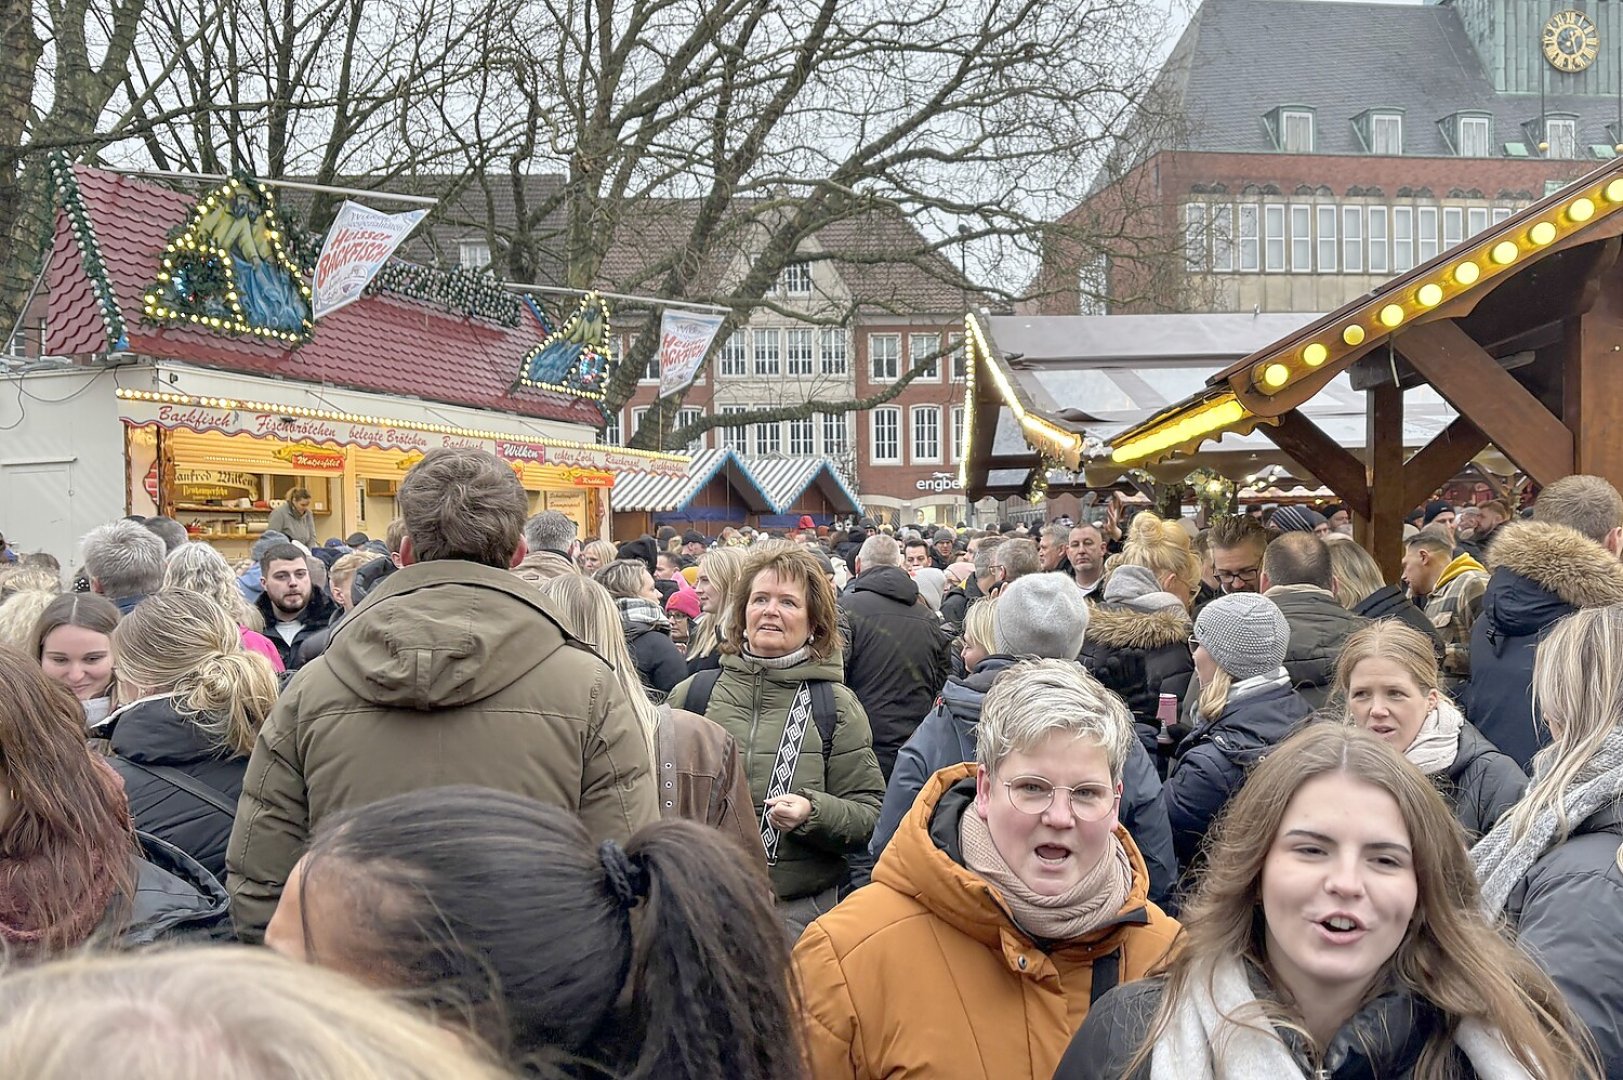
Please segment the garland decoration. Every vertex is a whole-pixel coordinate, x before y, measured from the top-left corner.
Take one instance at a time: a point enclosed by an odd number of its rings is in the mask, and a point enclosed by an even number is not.
[[[1189,473],[1185,481],[1191,485],[1198,504],[1205,509],[1207,520],[1230,513],[1237,493],[1236,486],[1224,476],[1209,468],[1199,468]]]
[[[81,254],[81,262],[96,299],[111,351],[128,350],[127,324],[114,292],[96,234],[70,161],[65,152],[52,152],[48,160],[49,172],[56,191],[58,203],[68,219]]]
[[[441,307],[454,314],[486,319],[511,328],[520,324],[520,301],[499,283],[488,272],[458,266],[444,270],[392,259],[381,268],[364,290],[364,295],[388,294]]]

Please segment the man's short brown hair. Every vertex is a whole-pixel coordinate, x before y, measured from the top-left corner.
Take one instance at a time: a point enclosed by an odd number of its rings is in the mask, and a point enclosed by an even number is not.
[[[395,499],[417,562],[462,560],[507,570],[519,545],[528,511],[528,499],[513,468],[486,451],[470,449],[443,448],[432,451],[408,472]]]
[[[1623,497],[1611,483],[1598,476],[1579,474],[1559,479],[1543,489],[1534,506],[1534,520],[1567,526],[1600,544],[1613,529],[1623,526]]]
[[[1207,532],[1208,549],[1231,549],[1252,544],[1260,555],[1266,549],[1270,540],[1263,526],[1247,514],[1234,514],[1219,517]]]

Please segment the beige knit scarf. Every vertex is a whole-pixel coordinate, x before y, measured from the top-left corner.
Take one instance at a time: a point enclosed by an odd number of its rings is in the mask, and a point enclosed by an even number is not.
[[[1017,876],[997,849],[988,826],[972,806],[961,816],[960,839],[965,867],[991,884],[1005,900],[1018,926],[1032,936],[1051,941],[1069,941],[1091,932],[1118,914],[1127,900],[1133,878],[1131,862],[1119,837],[1112,834],[1108,847],[1096,865],[1072,888],[1056,896],[1039,895]]]

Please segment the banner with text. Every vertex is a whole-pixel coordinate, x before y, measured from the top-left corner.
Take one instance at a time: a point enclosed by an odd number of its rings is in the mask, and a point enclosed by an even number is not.
[[[660,370],[659,397],[665,397],[681,391],[693,382],[699,367],[725,317],[719,314],[700,314],[666,310],[661,321]]]
[[[359,299],[365,287],[410,232],[426,216],[427,210],[417,210],[396,214],[378,212],[351,201],[344,201],[327,235],[312,278],[312,319],[319,319]]]

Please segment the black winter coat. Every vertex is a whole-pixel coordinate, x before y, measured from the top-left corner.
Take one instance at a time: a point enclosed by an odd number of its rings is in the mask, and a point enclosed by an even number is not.
[[[1347,638],[1359,629],[1368,624],[1368,620],[1349,611],[1328,591],[1288,586],[1268,591],[1268,598],[1274,601],[1286,618],[1290,632],[1285,664],[1295,687],[1314,709],[1323,707],[1328,699],[1333,681],[1335,662]]]
[[[1623,842],[1623,808],[1613,802],[1578,825],[1567,839],[1543,854],[1509,896],[1505,911],[1517,941],[1545,970],[1596,1041],[1606,1077],[1623,1077],[1623,941],[1623,869],[1619,863]]]
[[[846,685],[854,692],[869,718],[875,751],[883,774],[888,779],[899,750],[924,718],[950,673],[949,643],[935,614],[928,607],[917,604],[918,587],[901,567],[881,566],[864,571],[853,580],[838,601],[849,622],[844,652]]]
[[[644,623],[633,626],[623,623],[627,642],[638,670],[639,679],[644,686],[666,695],[690,674],[687,662],[670,637],[669,631]]]
[[[1131,710],[1137,731],[1147,750],[1154,754],[1161,724],[1157,717],[1161,694],[1171,694],[1181,702],[1194,677],[1193,659],[1188,644],[1192,626],[1188,615],[1179,608],[1145,612],[1121,605],[1103,604],[1093,607],[1081,657],[1086,669],[1123,699]]]
[[[177,848],[145,832],[137,832],[140,852],[136,860],[135,892],[128,903],[110,907],[102,927],[121,948],[140,948],[157,944],[230,940],[229,898],[222,884],[195,860]]]
[[[1327,1080],[1406,1080],[1413,1075],[1428,1042],[1445,1028],[1445,1017],[1436,1006],[1403,990],[1390,990],[1367,1003],[1341,1027],[1326,1048],[1322,1061],[1315,1063],[1308,1045],[1293,1031],[1278,1032],[1302,1069],[1301,1076]],[[1055,1072],[1053,1080],[1149,1080],[1151,1072],[1149,1060],[1129,1074],[1128,1068],[1150,1030],[1165,991],[1166,977],[1157,976],[1115,987],[1094,1003]],[[1451,1061],[1460,1080],[1475,1080],[1477,1074],[1457,1047]],[[1262,1080],[1288,1080],[1279,1076]]]
[[[96,733],[109,738],[110,764],[122,777],[136,827],[181,850],[219,879],[225,876],[225,854],[235,815],[221,810],[147,768],[157,766],[178,770],[234,807],[240,797],[248,757],[227,758],[195,721],[180,715],[171,696],[139,701],[113,715]]]
[[[1527,770],[1535,753],[1549,741],[1547,728],[1533,716],[1530,688],[1535,649],[1551,625],[1574,610],[1623,602],[1623,565],[1599,544],[1565,527],[1534,521],[1516,521],[1496,528],[1487,556],[1491,574],[1471,636],[1471,675],[1463,696],[1464,712],[1488,740]]]
[[[1202,722],[1178,745],[1162,794],[1173,831],[1175,853],[1186,878],[1194,867],[1204,836],[1228,800],[1242,785],[1248,770],[1314,712],[1305,697],[1287,685],[1252,691],[1230,701],[1216,719]]]
[[[312,637],[325,632],[336,606],[324,588],[313,587],[310,599],[300,618],[300,627],[292,642],[287,642],[277,630],[278,619],[268,593],[262,593],[257,603],[267,625],[264,635],[274,645],[281,657],[286,671],[291,672],[300,668],[304,662],[300,650]]]
[[[1399,585],[1389,585],[1372,593],[1352,608],[1352,613],[1373,621],[1390,618],[1395,619],[1424,634],[1433,644],[1434,650],[1440,663],[1444,655],[1444,645],[1433,624]]]
[[[1498,750],[1468,721],[1461,729],[1458,754],[1446,774],[1433,779],[1473,843],[1492,829],[1494,825],[1522,796],[1528,784],[1527,776],[1513,759]]]

